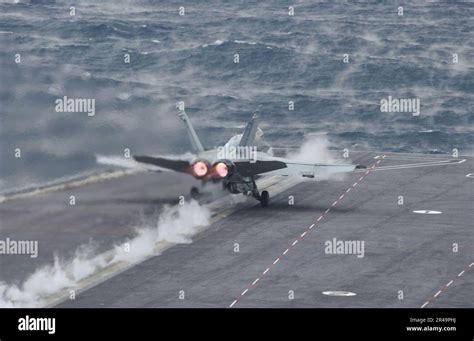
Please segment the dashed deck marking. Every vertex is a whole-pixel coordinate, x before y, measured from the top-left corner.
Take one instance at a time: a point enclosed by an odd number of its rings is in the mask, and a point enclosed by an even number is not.
[[[250,288],[255,286],[258,281],[265,275],[269,272],[269,270],[279,262],[280,258],[284,256],[297,244],[299,239],[295,239],[292,243],[290,247],[286,248],[279,257],[274,260],[272,265],[265,269],[262,274],[253,281],[251,285],[244,290],[239,297],[234,300],[229,306],[230,309],[236,305],[243,297],[248,292]],[[341,200],[345,197],[345,193],[349,193],[351,188],[356,186],[358,182],[364,179],[366,175],[367,175],[382,161],[379,160],[371,167],[365,172],[365,175],[361,176],[358,181],[357,181],[348,188],[346,189],[344,193],[340,195],[338,200],[334,201],[331,207],[336,206],[339,202]],[[307,230],[300,234],[301,239],[317,224],[313,222],[307,229]],[[324,215],[328,214],[330,212],[330,208],[327,208],[323,215],[322,215],[317,218],[317,222],[320,222]],[[385,158],[385,154],[384,156],[381,158]],[[430,302],[426,302],[426,306],[427,304]]]
[[[420,308],[424,308],[434,300],[440,295],[446,291],[455,281],[460,279],[464,274],[471,270],[471,269],[474,265],[474,263],[471,263],[470,265],[460,272],[443,287],[436,292],[433,296],[420,306],[422,307]]]

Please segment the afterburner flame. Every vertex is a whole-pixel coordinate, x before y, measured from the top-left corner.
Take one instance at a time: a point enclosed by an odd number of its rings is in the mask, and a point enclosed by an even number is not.
[[[228,174],[228,168],[226,164],[222,162],[219,162],[215,167],[215,171],[219,177],[223,178],[227,176]]]
[[[198,177],[202,177],[206,175],[208,171],[208,167],[207,166],[204,162],[200,161],[197,161],[193,166],[193,171],[194,175]]]

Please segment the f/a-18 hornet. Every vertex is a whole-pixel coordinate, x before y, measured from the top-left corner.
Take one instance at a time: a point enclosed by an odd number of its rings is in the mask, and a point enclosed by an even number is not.
[[[186,160],[153,156],[132,156],[136,161],[146,165],[149,170],[170,170],[189,174],[202,181],[202,187],[208,182],[222,182],[223,188],[233,194],[245,194],[259,200],[262,206],[266,207],[269,202],[269,195],[268,191],[259,192],[255,180],[260,177],[269,176],[298,176],[313,178],[321,174],[325,175],[335,173],[353,172],[356,168],[364,168],[363,166],[348,164],[336,164],[302,163],[283,158],[273,156],[272,149],[262,138],[263,132],[258,126],[258,117],[255,113],[246,126],[242,134],[238,134],[232,137],[224,146],[211,149],[204,148],[184,109],[179,111],[178,115],[185,124],[194,152],[191,157]],[[193,187],[190,194],[194,197],[199,196],[199,188]]]

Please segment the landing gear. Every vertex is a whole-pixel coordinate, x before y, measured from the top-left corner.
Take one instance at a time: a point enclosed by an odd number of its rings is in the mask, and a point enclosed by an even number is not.
[[[246,196],[251,196],[260,202],[262,207],[267,207],[269,203],[270,196],[268,191],[264,191],[260,192],[259,191],[255,182],[252,178],[245,178],[241,179],[238,179],[238,181],[227,181],[223,183],[224,188],[228,190],[231,194],[242,194]]]
[[[262,207],[267,207],[269,203],[270,196],[268,191],[264,190],[260,194],[256,188],[255,189],[252,193],[253,197],[258,200],[260,201]]]
[[[269,196],[269,192],[265,190],[261,192],[260,197],[261,206],[263,207],[267,207],[269,202],[270,197]]]
[[[190,194],[193,199],[197,200],[201,197],[201,193],[199,189],[197,187],[193,186],[191,189]]]
[[[250,192],[253,197],[259,201],[260,201],[262,207],[267,207],[269,203],[270,196],[268,191],[265,190],[260,193],[259,192],[256,184],[254,180],[253,182],[252,191]]]
[[[199,200],[200,199],[206,194],[205,189],[207,184],[207,180],[203,179],[202,178],[200,186],[193,186],[190,191],[191,198],[195,200]]]

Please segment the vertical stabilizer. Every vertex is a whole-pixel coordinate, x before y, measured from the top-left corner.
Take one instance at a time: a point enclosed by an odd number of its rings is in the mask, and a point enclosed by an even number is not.
[[[203,146],[196,133],[185,111],[184,110],[180,110],[178,114],[178,115],[185,124],[189,135],[189,137],[193,147],[196,152],[203,152],[204,150]]]
[[[258,114],[254,113],[251,119],[247,124],[243,133],[240,141],[239,146],[249,146],[253,144],[255,139],[256,134],[258,129]]]

